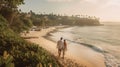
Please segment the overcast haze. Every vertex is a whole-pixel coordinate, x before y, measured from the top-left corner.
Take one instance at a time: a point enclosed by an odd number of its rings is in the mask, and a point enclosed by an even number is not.
[[[49,13],[54,12],[52,13],[59,14],[57,13],[61,14],[74,15],[78,14],[81,15],[81,14],[84,15],[88,15],[93,16],[100,17],[100,21],[114,21],[119,22],[120,20],[120,0],[25,0],[25,4],[20,6],[19,5],[19,9],[20,9],[24,12],[29,12],[31,10],[37,13],[38,13],[42,12],[40,13],[46,12],[44,13]]]

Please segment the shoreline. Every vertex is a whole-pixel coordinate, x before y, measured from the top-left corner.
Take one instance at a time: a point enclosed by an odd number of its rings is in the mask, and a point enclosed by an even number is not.
[[[33,36],[34,33],[35,35],[34,36],[40,37],[38,38],[25,39],[27,40],[34,43],[38,44],[42,47],[46,49],[46,50],[50,52],[54,55],[57,56],[57,54],[56,43],[50,40],[47,36],[49,36],[51,32],[55,32],[58,28],[59,29],[61,28],[51,27],[50,28],[44,29],[41,31],[33,31],[26,35],[28,36],[26,37]],[[84,53],[82,56],[78,57],[73,56],[69,51],[65,56],[65,58],[67,58],[70,62],[72,59],[72,62],[76,62],[72,64],[78,64],[82,67],[86,67],[84,66],[89,67],[96,67],[97,64],[98,66],[101,67],[105,67],[104,64],[104,59],[103,58],[102,59],[99,54],[95,52],[95,55],[97,56],[100,56],[98,57],[100,60],[98,61],[103,62],[102,64],[104,65],[99,64],[100,63],[95,64],[97,63],[93,63],[96,61],[92,62],[91,64],[90,60],[89,62],[90,58],[86,59],[86,54],[84,58]],[[85,48],[88,50],[91,50],[87,48]],[[52,44],[52,46],[49,45]],[[84,48],[83,46],[82,50]],[[59,62],[63,60],[58,59],[61,60]],[[45,34],[42,34],[43,33]],[[51,47],[48,47],[49,46]]]
[[[103,55],[105,60],[104,61],[106,67],[113,66],[117,67],[120,66],[120,61],[119,63],[118,59],[115,58],[115,57],[105,50],[104,50],[101,48],[94,45],[89,44],[85,43],[74,42],[77,43],[86,47],[90,48],[95,51],[102,54]],[[49,36],[53,36],[49,33],[53,33],[58,31],[58,29],[56,29],[52,31],[47,34],[48,35],[42,36],[45,38],[51,41],[56,42],[49,37]],[[64,28],[69,28],[70,26],[66,27]],[[63,28],[58,28],[61,29]],[[111,60],[112,60],[112,61],[111,62]]]

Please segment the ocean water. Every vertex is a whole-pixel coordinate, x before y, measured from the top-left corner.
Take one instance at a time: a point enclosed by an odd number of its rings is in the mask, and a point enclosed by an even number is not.
[[[120,61],[120,24],[118,23],[108,23],[110,22],[106,23],[108,22],[104,23],[103,22],[104,26],[77,26],[61,29],[60,28],[57,32],[51,33],[52,36],[50,38],[55,41],[59,40],[60,37],[62,37],[67,40],[68,43],[82,43],[92,45],[96,47],[100,48],[100,49],[105,51],[111,55],[119,61]]]

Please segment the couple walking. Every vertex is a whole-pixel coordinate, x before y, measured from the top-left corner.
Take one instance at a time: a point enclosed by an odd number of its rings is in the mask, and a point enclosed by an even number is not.
[[[58,54],[60,58],[61,54],[62,51],[63,55],[63,60],[64,58],[65,52],[67,49],[67,44],[65,38],[63,42],[63,40],[62,36],[59,41],[57,42]]]

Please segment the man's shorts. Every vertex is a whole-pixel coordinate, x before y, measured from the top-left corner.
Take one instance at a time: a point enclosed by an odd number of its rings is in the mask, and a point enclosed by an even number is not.
[[[62,50],[63,49],[59,49],[57,50],[61,52]]]

